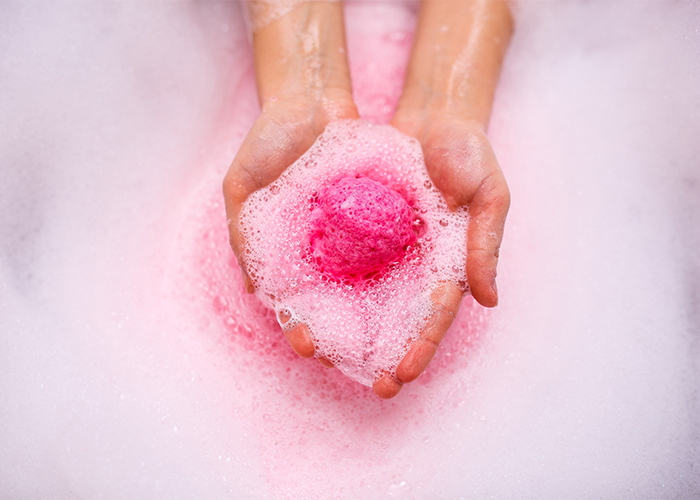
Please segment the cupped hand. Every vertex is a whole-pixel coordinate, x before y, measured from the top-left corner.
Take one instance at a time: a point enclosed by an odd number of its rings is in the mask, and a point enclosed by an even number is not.
[[[336,91],[320,96],[315,95],[290,98],[272,98],[265,102],[260,116],[256,121],[242,144],[225,177],[223,187],[231,246],[241,268],[244,284],[248,293],[254,293],[254,285],[247,273],[244,255],[245,242],[239,227],[239,217],[242,206],[250,194],[272,183],[313,144],[329,122],[336,119],[357,118],[357,112],[349,92]],[[306,325],[301,324],[293,329],[283,331],[291,346],[301,357],[308,358],[314,356],[314,345]],[[326,359],[319,359],[324,366],[333,366]]]
[[[498,253],[509,203],[509,191],[485,133],[498,75],[513,27],[510,11],[505,1],[449,2],[423,0],[403,93],[392,125],[420,141],[429,173],[434,183],[443,193],[452,209],[467,207],[471,218],[468,230],[467,278],[472,295],[483,306],[494,307],[498,300],[495,281]],[[270,22],[267,18],[253,34],[257,86],[262,105],[262,113],[241,147],[223,182],[231,245],[238,259],[247,290],[252,294],[254,287],[245,270],[244,243],[238,227],[241,206],[250,194],[272,182],[310,147],[332,119],[358,118],[351,96],[350,73],[346,55],[342,2],[300,2],[281,17]],[[419,339],[413,343],[397,368],[395,377],[385,376],[375,382],[374,389],[378,396],[388,398],[395,396],[404,383],[411,382],[425,370],[456,314],[464,292],[456,284],[444,283],[431,293],[434,311]],[[307,326],[301,325],[285,333],[293,349],[304,358],[314,356],[314,346]],[[261,9],[251,9],[252,22],[256,26]],[[318,359],[326,366],[332,366],[328,360]]]
[[[428,111],[400,107],[391,123],[399,130],[418,139],[422,147],[428,171],[436,187],[441,190],[452,210],[467,207],[470,218],[467,239],[467,278],[472,297],[483,306],[494,307],[499,302],[496,284],[497,265],[506,216],[510,205],[510,193],[504,176],[482,126],[476,121],[465,119],[449,111]],[[418,340],[414,342],[397,368],[395,377],[386,375],[374,383],[374,391],[379,397],[390,398],[396,395],[404,384],[413,381],[426,369],[457,313],[464,292],[456,284],[445,283],[432,293],[434,310]]]

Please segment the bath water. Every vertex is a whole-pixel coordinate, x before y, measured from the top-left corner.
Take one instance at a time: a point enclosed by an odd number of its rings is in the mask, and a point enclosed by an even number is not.
[[[228,245],[221,191],[222,177],[258,112],[250,48],[237,2],[6,2],[1,2],[0,195],[0,489],[1,497],[386,498],[694,498],[699,496],[698,318],[700,178],[698,173],[700,13],[693,2],[523,2],[515,5],[517,27],[504,67],[488,132],[513,194],[499,268],[500,307],[487,312],[467,298],[428,371],[391,401],[379,401],[370,389],[315,361],[298,359],[285,342],[275,316],[257,297],[243,293],[240,275]],[[390,2],[347,4],[348,51],[359,110],[367,121],[387,123],[398,98],[416,17],[415,4]]]

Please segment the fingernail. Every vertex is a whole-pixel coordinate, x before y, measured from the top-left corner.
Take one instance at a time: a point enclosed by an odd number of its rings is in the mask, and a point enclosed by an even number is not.
[[[498,290],[497,285],[495,277],[491,282],[491,290],[496,299],[496,305],[498,302]]]

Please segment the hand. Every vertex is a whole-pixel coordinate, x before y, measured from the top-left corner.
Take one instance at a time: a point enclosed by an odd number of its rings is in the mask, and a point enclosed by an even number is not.
[[[312,145],[330,121],[358,117],[351,90],[349,71],[345,50],[342,3],[338,2],[302,2],[288,13],[255,32],[253,36],[258,93],[262,111],[240,148],[224,180],[223,189],[229,227],[230,243],[240,265],[245,286],[249,294],[254,292],[254,286],[247,273],[243,256],[244,242],[238,226],[239,215],[243,204],[249,195],[274,181]],[[306,358],[314,356],[314,346],[306,326],[300,325],[285,334],[292,348],[301,356]],[[323,364],[333,366],[326,360],[319,359]]]
[[[467,207],[470,217],[468,229],[466,270],[469,287],[474,298],[485,307],[497,306],[496,269],[504,225],[510,202],[509,190],[485,132],[501,65],[512,29],[512,19],[505,1],[477,0],[470,2],[446,2],[438,0],[423,0],[406,79],[401,99],[392,123],[399,130],[418,139],[422,147],[427,169],[436,187],[442,191],[451,209]],[[374,384],[374,392],[383,399],[396,396],[403,384],[413,381],[426,369],[457,313],[463,293],[456,284],[445,283],[431,294],[435,309],[419,339],[411,345],[408,352],[397,368],[395,377],[385,375]]]
[[[510,205],[510,196],[506,181],[488,139],[479,123],[445,112],[439,112],[424,119],[415,120],[415,115],[409,112],[399,112],[394,119],[394,125],[400,130],[417,138],[422,145],[427,169],[436,187],[442,191],[450,208],[456,210],[461,207],[467,207],[469,213],[467,271],[468,284],[475,300],[485,307],[495,307],[499,301],[496,284],[497,264],[506,216]]]
[[[421,18],[402,100],[394,120],[395,127],[420,139],[431,177],[446,196],[451,207],[468,206],[472,218],[469,229],[468,280],[475,298],[485,306],[496,305],[495,269],[505,216],[509,204],[507,187],[483,130],[487,121],[497,75],[511,29],[509,13],[504,3],[481,0],[474,3],[423,0]],[[258,91],[262,112],[240,149],[224,181],[224,190],[232,247],[238,259],[248,291],[253,293],[253,285],[247,275],[241,251],[245,246],[237,226],[241,206],[251,193],[269,184],[306,151],[331,120],[358,117],[351,96],[349,73],[345,52],[341,4],[334,2],[301,3],[289,13],[253,34]],[[388,398],[395,396],[403,384],[414,380],[427,367],[457,311],[463,292],[456,285],[446,283],[431,294],[436,309],[424,330],[397,368],[396,379],[386,376],[375,382],[374,389],[378,396]],[[442,106],[426,105],[435,102],[422,79],[427,76],[439,84],[454,81],[454,68],[479,68],[479,78],[466,78],[466,84],[456,88],[460,95],[467,94],[466,105],[453,108],[471,110],[471,114],[444,112],[451,109],[452,96],[438,90]],[[307,326],[300,325],[285,334],[293,349],[302,357],[314,356],[314,347]],[[454,49],[435,66],[433,51],[437,37],[451,38],[446,45]],[[468,21],[469,29],[445,30],[446,23],[456,19]],[[476,25],[479,37],[475,45],[468,34]],[[454,63],[466,58],[475,64]],[[318,359],[325,366],[333,366],[328,360]]]
[[[438,113],[425,119],[415,119],[422,114],[399,110],[394,118],[393,124],[400,130],[415,137],[421,142],[428,171],[436,187],[442,191],[451,209],[468,207],[470,217],[467,245],[468,254],[466,263],[468,283],[473,296],[482,306],[493,307],[498,303],[496,279],[499,251],[506,217],[510,202],[510,195],[505,179],[486,136],[478,123],[444,113]],[[403,383],[412,382],[426,369],[457,313],[463,292],[456,284],[446,283],[432,293],[435,310],[419,339],[412,346],[396,370],[396,379],[386,376],[375,383],[374,390],[380,397],[389,398],[397,394]]]
[[[230,243],[240,265],[245,286],[249,294],[254,292],[253,284],[247,274],[243,257],[244,241],[238,226],[239,215],[243,204],[249,195],[273,182],[312,145],[331,119],[356,118],[358,114],[350,98],[331,101],[325,100],[311,102],[296,99],[291,102],[278,100],[264,109],[244,141],[225,178],[223,188],[229,227]],[[300,325],[294,329],[285,333],[290,344],[297,354],[306,358],[314,356],[314,345],[305,325]]]

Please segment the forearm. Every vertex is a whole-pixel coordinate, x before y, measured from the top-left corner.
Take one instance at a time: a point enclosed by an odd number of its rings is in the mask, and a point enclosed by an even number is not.
[[[422,0],[419,21],[416,31],[412,53],[399,108],[404,114],[415,115],[435,112],[455,114],[462,118],[475,121],[485,129],[489,121],[494,94],[504,56],[512,33],[513,23],[509,8],[503,0]],[[425,117],[411,116],[416,120]]]
[[[253,32],[254,57],[258,95],[261,107],[261,113],[243,142],[227,173],[223,186],[227,213],[231,221],[237,221],[241,207],[250,194],[274,181],[309,148],[332,120],[358,117],[352,98],[349,70],[345,50],[342,3],[335,1],[310,2],[293,0],[284,0],[280,3],[250,0],[248,4]],[[244,242],[237,223],[230,223],[229,228],[232,247],[242,265],[245,260],[242,254]],[[252,284],[243,271],[248,292],[253,290]],[[274,11],[279,6],[283,11]]]
[[[254,58],[258,95],[262,109],[279,100],[294,102],[302,101],[306,103],[310,101],[348,104],[352,99],[349,67],[347,62],[342,2],[336,1],[299,2],[287,13],[253,33]],[[260,15],[254,0],[250,5],[251,16]]]

